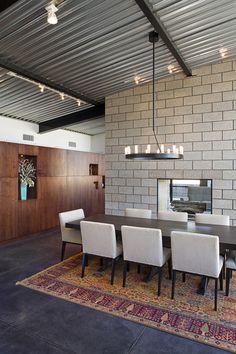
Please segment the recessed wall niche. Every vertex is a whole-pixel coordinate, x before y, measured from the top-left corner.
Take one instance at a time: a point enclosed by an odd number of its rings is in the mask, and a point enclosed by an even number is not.
[[[36,199],[37,197],[37,156],[20,154],[18,157],[18,199],[23,201],[31,199]]]
[[[89,164],[89,175],[96,175],[97,177],[98,173],[98,164]]]

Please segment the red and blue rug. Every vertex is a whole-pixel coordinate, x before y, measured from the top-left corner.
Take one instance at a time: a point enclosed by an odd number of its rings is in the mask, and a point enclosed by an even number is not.
[[[122,288],[122,261],[118,262],[114,285],[110,286],[110,278],[111,270],[109,266],[105,271],[99,271],[99,259],[95,257],[89,260],[89,265],[86,269],[85,277],[81,280],[81,253],[68,259],[28,278],[17,283],[23,286],[85,306],[171,333],[236,353],[236,277],[231,280],[230,296],[226,297],[223,292],[219,291],[218,306],[218,312],[214,311],[214,282],[210,281],[205,296],[198,295],[196,291],[199,283],[199,277],[187,275],[185,284],[181,280],[181,276],[177,277],[175,301],[170,299],[171,283],[167,275],[167,269],[163,280],[161,297],[156,296],[157,282],[157,275],[148,283],[142,281],[145,275],[145,267],[139,275],[136,266],[132,265],[127,277],[127,288]]]

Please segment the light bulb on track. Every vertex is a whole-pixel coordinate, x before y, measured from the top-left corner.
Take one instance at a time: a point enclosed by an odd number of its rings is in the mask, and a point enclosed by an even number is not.
[[[52,3],[51,3],[45,8],[48,14],[47,21],[50,24],[54,25],[58,23],[58,19],[57,18],[56,13],[58,10],[58,8]]]

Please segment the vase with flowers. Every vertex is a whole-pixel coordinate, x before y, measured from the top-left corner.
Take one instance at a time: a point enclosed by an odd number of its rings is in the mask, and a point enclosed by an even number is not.
[[[18,169],[20,184],[21,200],[27,200],[27,187],[33,187],[35,183],[36,175],[36,170],[32,161],[24,157],[19,160],[19,167]]]

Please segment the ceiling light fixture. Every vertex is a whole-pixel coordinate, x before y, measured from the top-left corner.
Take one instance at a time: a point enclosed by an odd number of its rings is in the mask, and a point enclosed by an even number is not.
[[[58,23],[58,19],[57,18],[56,13],[58,10],[58,9],[52,1],[51,3],[46,6],[45,8],[48,14],[47,21],[50,24],[54,25]]]
[[[134,80],[136,84],[137,85],[138,85],[140,81],[140,77],[136,75],[134,78]]]
[[[152,126],[153,132],[156,142],[157,148],[156,152],[151,152],[151,147],[148,143],[145,153],[139,152],[139,148],[138,145],[135,145],[133,153],[130,146],[125,147],[125,155],[126,159],[137,160],[154,160],[179,159],[183,158],[183,146],[177,147],[173,144],[172,149],[168,148],[165,150],[164,144],[159,144],[156,133],[155,128],[155,111],[156,113],[155,106],[155,44],[158,40],[158,34],[154,31],[149,33],[149,40],[153,45],[153,61],[152,65],[153,73],[152,81],[153,85],[152,90],[152,97],[153,101],[152,108]]]
[[[11,71],[10,70],[7,74],[12,77],[17,78],[30,83],[37,85],[41,93],[45,92],[45,90],[46,90],[59,94],[61,99],[64,100],[66,96],[67,97],[75,101],[76,101],[77,105],[80,107],[82,103],[84,103],[86,102],[82,101],[76,97],[70,95],[58,90],[52,88],[34,80],[30,79],[26,77]],[[79,103],[80,101],[80,105]]]
[[[61,98],[61,100],[65,100],[65,94],[61,92],[59,94]]]
[[[45,89],[45,86],[41,84],[39,84],[39,88],[41,93],[43,93]]]
[[[168,68],[169,73],[172,74],[174,71],[175,67],[173,65],[169,65]]]
[[[222,59],[224,59],[227,55],[228,49],[226,48],[220,48],[219,51],[220,54]]]

